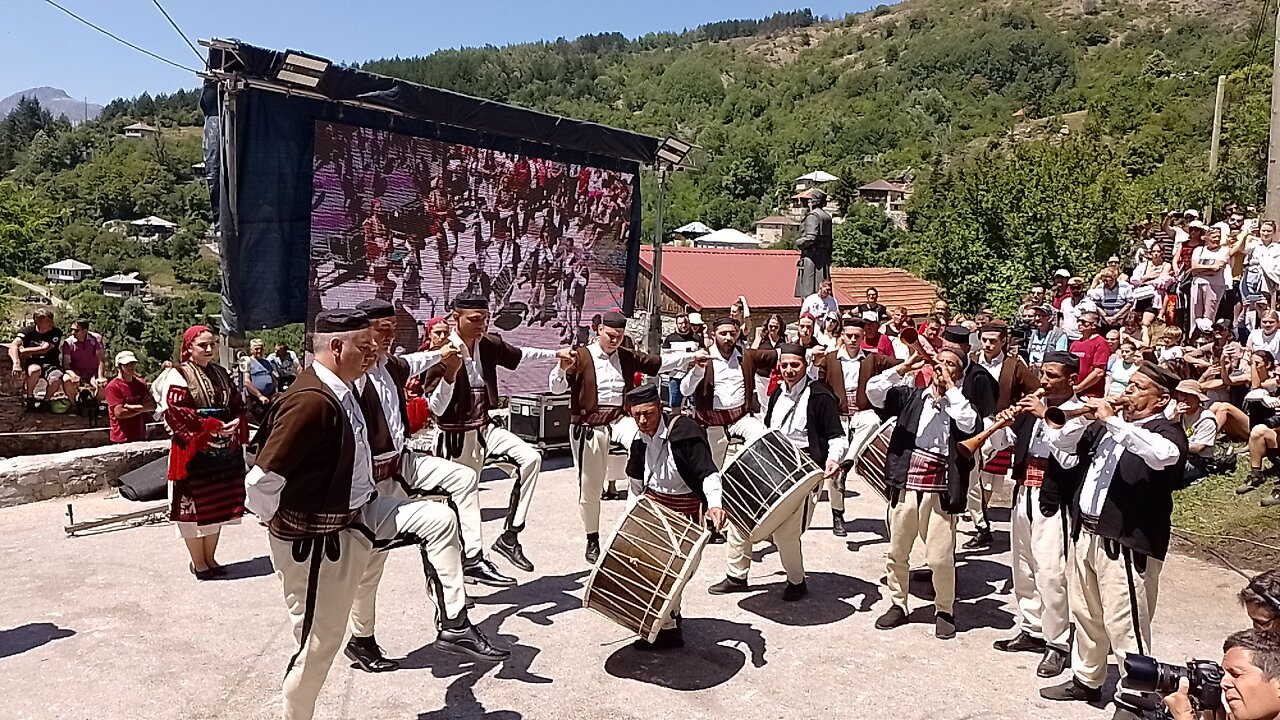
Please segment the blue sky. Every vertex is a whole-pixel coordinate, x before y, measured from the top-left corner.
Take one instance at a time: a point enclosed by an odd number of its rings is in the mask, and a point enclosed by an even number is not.
[[[421,55],[444,47],[494,45],[616,31],[632,37],[652,31],[677,30],[723,19],[763,17],[777,11],[808,7],[819,15],[837,17],[871,7],[886,0],[658,0],[585,2],[581,0],[468,0],[446,3],[424,0],[160,0],[190,38],[232,37],[270,48],[303,50],[344,63],[383,57]],[[83,25],[42,0],[3,0],[0,40],[0,97],[33,86],[63,87],[72,96],[103,104],[114,97],[169,91],[197,84],[192,76],[121,45]],[[198,60],[149,0],[57,0],[61,5],[133,43],[182,64],[192,67]]]

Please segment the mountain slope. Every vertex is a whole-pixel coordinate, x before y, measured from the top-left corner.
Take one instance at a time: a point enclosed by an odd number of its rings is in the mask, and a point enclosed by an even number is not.
[[[0,118],[7,116],[17,105],[22,98],[36,98],[42,107],[50,111],[54,117],[65,116],[73,125],[96,118],[103,108],[103,106],[72,98],[63,90],[50,87],[39,87],[16,92],[0,101]]]

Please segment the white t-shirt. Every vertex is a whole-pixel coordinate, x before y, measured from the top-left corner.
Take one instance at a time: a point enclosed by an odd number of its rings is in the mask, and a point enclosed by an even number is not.
[[[1096,310],[1094,303],[1086,296],[1082,298],[1077,306],[1072,297],[1068,296],[1061,302],[1060,311],[1062,316],[1059,325],[1060,329],[1072,340],[1077,340],[1082,337],[1078,327],[1080,315],[1087,310]]]
[[[1193,277],[1193,282],[1205,282],[1217,286],[1229,286],[1232,280],[1230,263],[1228,262],[1230,248],[1220,246],[1218,250],[1210,251],[1203,245],[1192,250],[1191,263],[1193,267],[1213,264],[1219,262],[1226,262],[1220,273],[1210,275],[1199,275]]]
[[[819,294],[815,293],[806,297],[801,307],[801,314],[809,313],[815,317],[819,318],[828,314],[839,315],[839,307],[837,302],[833,295],[823,299]]]
[[[1251,352],[1265,350],[1271,353],[1273,357],[1280,356],[1280,329],[1272,333],[1270,337],[1266,336],[1262,328],[1252,330],[1247,340],[1247,346]]]
[[[1195,417],[1186,416],[1181,419],[1184,430],[1188,433],[1188,443],[1206,446],[1198,455],[1202,457],[1212,457],[1214,453],[1214,447],[1218,430],[1218,424],[1215,416],[1208,408],[1202,407],[1199,415]]]

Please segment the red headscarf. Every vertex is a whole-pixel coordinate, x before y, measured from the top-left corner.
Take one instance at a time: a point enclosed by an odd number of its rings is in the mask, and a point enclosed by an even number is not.
[[[180,360],[183,362],[190,360],[190,349],[196,338],[207,332],[212,332],[207,326],[201,325],[196,325],[189,328],[184,332],[182,342],[180,354]]]
[[[430,319],[426,322],[424,334],[419,347],[419,352],[428,351],[430,344],[430,335],[433,328],[438,325],[448,323],[447,319],[443,317],[435,317]]]

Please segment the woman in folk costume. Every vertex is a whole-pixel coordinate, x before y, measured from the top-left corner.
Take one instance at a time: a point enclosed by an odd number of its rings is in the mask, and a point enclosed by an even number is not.
[[[180,363],[165,396],[162,413],[173,435],[168,472],[171,504],[170,515],[191,556],[190,571],[202,581],[225,573],[214,558],[221,526],[237,524],[244,511],[244,480],[246,472],[243,451],[248,435],[248,419],[242,396],[227,371],[213,362],[217,348],[217,338],[208,327],[197,324],[183,334]]]

